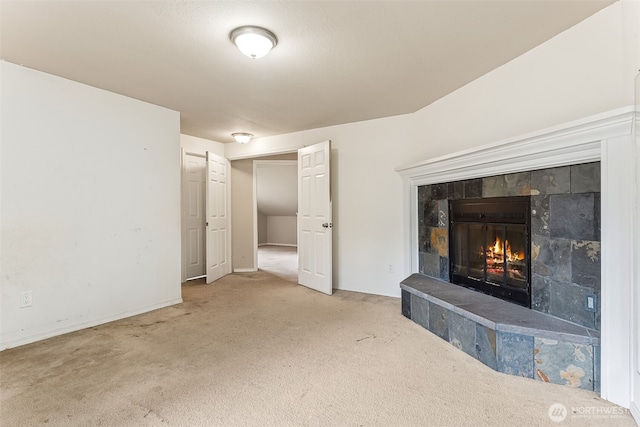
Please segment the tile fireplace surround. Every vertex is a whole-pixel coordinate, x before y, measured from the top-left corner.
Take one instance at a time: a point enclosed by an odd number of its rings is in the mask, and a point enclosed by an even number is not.
[[[529,196],[531,200],[531,307],[533,311],[480,294],[451,288],[448,283],[431,281],[413,276],[402,283],[404,315],[491,367],[499,371],[555,383],[599,391],[600,353],[599,341],[600,311],[597,303],[600,292],[600,164],[596,162],[445,183],[427,185],[418,187],[419,273],[435,279],[450,280],[448,204],[453,200],[476,200],[515,196]],[[593,311],[585,306],[586,295],[596,295]]]
[[[397,169],[405,184],[404,204],[409,216],[405,235],[409,236],[411,271],[415,273],[401,283],[403,314],[487,365],[501,372],[598,391],[603,398],[628,407],[631,392],[630,371],[632,364],[632,311],[634,306],[635,258],[637,232],[634,226],[637,197],[633,192],[636,169],[634,141],[631,130],[634,114],[632,108],[624,108],[530,134]],[[449,283],[447,232],[429,221],[446,212],[446,201],[452,197],[464,197],[464,181],[475,197],[532,195],[532,251],[539,249],[537,261],[532,255],[532,310]],[[587,202],[588,230],[570,219],[548,223],[549,210],[570,210]],[[584,311],[584,295],[597,294],[600,313]],[[559,244],[548,241],[561,229],[564,241]],[[575,180],[575,191],[571,192],[571,172],[577,177],[592,178]],[[597,177],[589,175],[597,169],[601,176],[600,189],[596,188]],[[563,194],[552,203],[556,206],[549,207],[550,194]],[[446,197],[431,196],[447,187]],[[563,174],[569,181],[552,183]],[[578,189],[582,182],[590,188]],[[540,177],[547,188],[536,188],[542,183]]]

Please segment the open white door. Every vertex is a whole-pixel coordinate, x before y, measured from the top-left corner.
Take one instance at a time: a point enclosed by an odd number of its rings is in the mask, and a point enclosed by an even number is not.
[[[228,198],[230,194],[229,189],[229,173],[230,169],[228,160],[207,151],[206,195],[206,282],[210,283],[230,273],[231,269],[230,254],[230,219]]]
[[[330,295],[332,294],[332,217],[330,183],[330,140],[298,150],[298,224],[299,284]]]

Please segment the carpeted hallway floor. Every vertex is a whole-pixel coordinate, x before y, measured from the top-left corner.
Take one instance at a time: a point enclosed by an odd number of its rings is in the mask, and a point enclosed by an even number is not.
[[[0,353],[0,425],[5,426],[459,426],[515,426],[562,425],[585,426],[635,426],[630,415],[591,392],[496,373],[400,315],[399,299],[339,291],[327,297],[263,270],[255,273],[232,274],[209,286],[198,280],[183,285],[183,304],[9,350]],[[561,425],[552,422],[547,414],[551,404],[560,402],[568,408],[598,408],[617,412],[600,418],[572,412]]]

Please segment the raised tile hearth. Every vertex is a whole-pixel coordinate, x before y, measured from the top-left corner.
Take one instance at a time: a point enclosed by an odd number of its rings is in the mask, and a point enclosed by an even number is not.
[[[600,391],[600,331],[575,324],[550,315],[532,310],[471,290],[420,274],[413,274],[400,284],[402,291],[402,314],[486,365],[500,372],[594,391]]]

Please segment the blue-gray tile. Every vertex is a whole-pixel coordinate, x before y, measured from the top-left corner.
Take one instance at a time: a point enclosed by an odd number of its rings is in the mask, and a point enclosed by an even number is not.
[[[424,221],[424,225],[431,227],[438,227],[438,218],[439,204],[438,200],[429,199],[423,203],[423,212],[422,210]]]
[[[595,313],[585,310],[586,295],[593,293],[591,289],[574,284],[550,281],[550,308],[549,313],[555,316],[586,327],[595,329]]]
[[[448,228],[449,224],[448,209],[448,200],[438,200],[438,227],[444,228]]]
[[[601,241],[601,193],[594,193],[594,240]]]
[[[491,197],[505,197],[507,193],[506,185],[503,174],[498,176],[484,177],[482,180],[482,193],[484,198]]]
[[[601,346],[593,346],[593,365],[594,373],[593,377],[594,381],[594,391],[597,392],[601,391]]]
[[[421,261],[420,270],[421,273],[434,278],[439,278],[440,274],[440,257],[437,253],[433,253],[421,252],[420,261]]]
[[[580,388],[588,390],[594,390],[594,385],[593,364],[594,360],[593,353],[593,347],[590,345],[583,345],[554,340],[535,338],[535,378],[542,381],[565,385],[576,388]]]
[[[572,277],[571,272],[571,240],[558,238],[549,238],[541,236],[532,236],[531,265],[532,273],[555,280],[563,282],[570,282]]]
[[[415,295],[411,295],[411,317],[414,322],[422,326],[427,329],[429,329],[429,309],[428,311],[429,306],[428,301]]]
[[[549,313],[550,294],[549,287],[549,283],[550,279],[544,277],[536,274],[532,274],[531,293],[531,309],[545,313]]]
[[[496,345],[497,355],[497,367],[499,372],[530,378],[534,377],[533,357],[534,345],[534,338],[531,336],[502,332],[498,332]]]
[[[440,271],[439,278],[445,281],[449,281],[450,277],[449,269],[450,267],[449,262],[449,258],[447,257],[442,257],[441,255],[440,260]]]
[[[434,184],[430,185],[431,189],[431,198],[439,200],[446,199],[448,198],[448,184],[446,183],[442,183],[438,184]]]
[[[463,199],[464,197],[464,181],[455,181],[457,182],[453,182],[449,183],[448,194],[450,200],[456,200]]]
[[[522,172],[512,174],[495,176],[483,178],[483,182],[482,195],[484,198],[495,197],[522,196],[531,194],[530,172]]]
[[[599,241],[572,240],[571,264],[572,268],[572,282],[596,290],[600,290],[601,266],[601,262],[600,258],[601,252],[601,245]]]
[[[407,291],[403,289],[401,292],[401,304],[402,315],[406,317],[407,318],[411,319],[411,301],[412,295]]]
[[[601,192],[601,171],[600,162],[593,162],[595,163],[590,163],[575,165],[571,165],[571,192],[574,193],[597,192]]]
[[[431,186],[429,185],[425,185],[423,186],[419,186],[418,189],[418,201],[419,205],[423,205],[426,201],[430,200],[431,196]]]
[[[550,233],[549,228],[549,195],[531,196],[531,234],[549,237]]]
[[[448,320],[448,316],[449,312],[444,308],[436,304],[429,302],[429,330],[444,340],[449,341]]]
[[[483,189],[483,178],[478,178],[476,179],[472,179],[463,181],[464,194],[463,198],[467,199],[479,198],[483,197],[482,189]]]
[[[508,190],[508,196],[527,196],[531,194],[531,172],[520,172],[516,173],[504,175],[505,182]]]
[[[552,168],[549,169],[537,170],[531,172],[531,195],[537,195],[560,194],[570,193],[570,169],[569,165],[564,167]]]
[[[425,226],[421,224],[418,228],[418,247],[419,252],[428,252],[428,248],[430,244],[429,242],[430,238],[430,227]]]
[[[449,342],[457,348],[474,357],[476,357],[476,350],[475,346],[476,340],[476,323],[454,312],[450,312],[448,315]]]
[[[481,362],[492,369],[497,370],[496,349],[496,331],[479,324],[476,324],[476,353],[475,357]]]
[[[489,328],[497,330],[525,335],[533,335],[551,339],[574,342],[584,344],[595,344],[599,337],[597,332],[564,320],[516,305],[496,298],[439,280],[418,274],[414,274],[402,281],[401,288],[457,314],[468,318]]]
[[[549,202],[549,228],[551,237],[564,238],[578,240],[596,240],[596,232],[597,226],[596,215],[595,198],[594,193],[583,193],[579,194],[573,194],[551,195]]]

